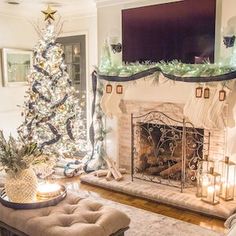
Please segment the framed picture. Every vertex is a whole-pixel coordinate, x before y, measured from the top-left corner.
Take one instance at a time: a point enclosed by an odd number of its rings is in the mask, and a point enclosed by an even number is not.
[[[29,50],[11,49],[5,48],[3,49],[2,50],[2,54],[3,74],[3,85],[5,86],[9,86],[26,85],[28,81],[27,77],[29,76],[30,70],[32,66],[32,62],[33,52]]]

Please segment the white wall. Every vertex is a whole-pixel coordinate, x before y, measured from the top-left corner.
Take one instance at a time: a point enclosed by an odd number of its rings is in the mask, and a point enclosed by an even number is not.
[[[0,15],[0,48],[10,48],[33,49],[38,40],[38,36],[32,24],[26,19],[21,18],[17,18],[10,16]],[[90,80],[90,75],[93,69],[93,65],[97,65],[97,30],[96,15],[92,16],[88,16],[83,18],[68,18],[61,20],[63,21],[65,20],[63,28],[62,36],[68,36],[82,34],[86,34],[87,46],[87,76],[88,86],[87,86],[89,94],[88,99],[89,99],[88,103],[90,104],[91,97]],[[21,112],[20,108],[16,105],[23,105],[25,91],[27,88],[26,86],[20,87],[2,87],[2,82],[0,85],[0,129],[3,129],[7,135],[11,133],[16,136],[16,130],[22,121]],[[88,109],[88,114],[90,114],[90,106]],[[1,77],[0,81],[2,81]]]
[[[29,21],[19,18],[0,15],[0,48],[11,48],[28,49],[32,49],[35,44],[37,40],[37,35],[35,32],[33,27]],[[16,87],[1,87],[2,83],[2,77],[0,72],[0,124],[0,129],[2,129],[6,135],[13,134],[11,135],[16,135],[16,129],[20,124],[22,120],[21,113],[21,109],[16,105],[23,105],[26,86]]]

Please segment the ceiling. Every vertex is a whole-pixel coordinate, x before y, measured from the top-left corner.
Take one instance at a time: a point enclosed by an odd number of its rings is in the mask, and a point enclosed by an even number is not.
[[[59,15],[63,17],[72,16],[79,16],[90,15],[95,14],[96,10],[96,5],[95,0],[0,0],[0,14],[8,15],[11,16],[31,18],[40,18],[42,15],[41,10],[45,10],[46,9],[48,4],[50,4],[51,8],[57,10]]]

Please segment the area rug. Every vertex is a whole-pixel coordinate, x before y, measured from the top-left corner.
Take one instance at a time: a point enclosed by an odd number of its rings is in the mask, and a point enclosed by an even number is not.
[[[126,213],[130,217],[131,221],[130,228],[125,234],[125,236],[221,236],[225,235],[204,228],[199,226],[182,221],[165,216],[140,209],[130,206],[104,199],[100,197],[95,193],[87,191],[79,191],[79,195],[84,198],[88,198],[117,209],[122,211]],[[70,189],[73,190],[73,187]],[[70,188],[70,186],[67,187]]]

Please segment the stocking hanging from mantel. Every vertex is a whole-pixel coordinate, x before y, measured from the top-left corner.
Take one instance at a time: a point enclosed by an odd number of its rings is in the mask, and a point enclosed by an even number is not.
[[[103,95],[100,102],[100,105],[104,113],[107,117],[112,118],[115,116],[118,116],[123,113],[122,112],[120,105],[121,101],[123,98],[127,89],[127,87],[129,83],[127,82],[123,83],[113,82],[104,82],[104,88]]]
[[[205,84],[202,89],[203,89],[203,95],[200,97],[196,97],[195,91],[196,87],[191,93],[190,97],[186,103],[184,107],[184,115],[192,122],[195,127],[203,127],[209,129],[215,128],[220,129],[225,128],[223,127],[227,126],[226,121],[224,118],[224,109],[226,105],[226,99],[223,101],[219,101],[219,91],[222,90],[222,86],[223,85],[219,84],[215,86],[210,86],[207,84]],[[227,98],[231,90],[225,87],[224,88],[226,95]],[[209,98],[204,98],[204,91],[209,91]]]

